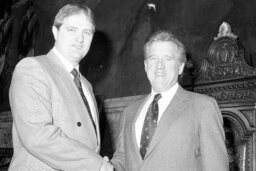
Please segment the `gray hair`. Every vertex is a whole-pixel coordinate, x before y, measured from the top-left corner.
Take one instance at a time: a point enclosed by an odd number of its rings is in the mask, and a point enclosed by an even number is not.
[[[168,42],[172,42],[176,44],[177,46],[179,58],[179,61],[182,63],[186,63],[186,49],[184,45],[174,36],[174,34],[168,31],[158,31],[153,34],[153,35],[149,37],[148,41],[145,43],[144,48],[144,59],[148,58],[147,57],[147,52],[149,47],[152,43],[157,41],[162,42],[166,41]]]
[[[64,19],[70,17],[70,16],[78,14],[83,13],[93,25],[94,26],[93,31],[95,31],[96,24],[95,23],[95,18],[93,13],[89,7],[83,4],[75,3],[71,4],[68,4],[62,7],[58,12],[55,17],[53,25],[58,29],[60,28],[60,27],[63,23]]]

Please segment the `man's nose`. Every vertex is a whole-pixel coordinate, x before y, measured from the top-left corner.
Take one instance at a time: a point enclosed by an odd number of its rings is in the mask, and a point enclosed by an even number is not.
[[[76,36],[76,40],[81,43],[85,42],[84,41],[84,36],[82,32],[78,32]]]
[[[164,63],[163,59],[158,59],[157,64],[157,68],[163,68],[164,67]]]

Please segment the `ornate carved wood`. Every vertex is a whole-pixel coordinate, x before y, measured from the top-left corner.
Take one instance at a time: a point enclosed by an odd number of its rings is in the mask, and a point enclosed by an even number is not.
[[[226,143],[228,151],[230,164],[230,171],[256,171],[256,115],[255,111],[256,95],[256,69],[251,67],[246,63],[245,58],[247,54],[244,48],[235,35],[231,31],[230,27],[226,22],[220,26],[220,31],[224,31],[222,27],[229,27],[227,33],[219,33],[218,37],[213,42],[209,48],[208,55],[204,60],[198,73],[195,77],[194,84],[189,88],[196,92],[206,94],[213,97],[217,100],[224,118],[224,126],[227,138]]]

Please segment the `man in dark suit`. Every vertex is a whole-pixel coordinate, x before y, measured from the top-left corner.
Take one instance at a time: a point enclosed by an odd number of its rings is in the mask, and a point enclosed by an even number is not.
[[[95,30],[95,24],[92,11],[86,6],[77,4],[68,4],[59,10],[55,18],[52,29],[55,40],[55,45],[46,55],[25,58],[18,63],[14,71],[9,94],[11,107],[13,118],[13,143],[14,153],[11,164],[9,168],[10,171],[53,171],[57,170],[66,171],[108,171],[113,170],[113,166],[99,155],[100,145],[100,137],[98,119],[98,112],[96,103],[90,83],[79,73],[79,62],[86,55],[89,50]]]
[[[122,129],[120,133],[115,152],[111,161],[117,171],[213,171],[228,171],[228,160],[226,148],[224,143],[225,139],[222,116],[215,99],[208,96],[187,91],[182,88],[178,83],[178,77],[183,71],[184,66],[186,62],[186,53],[184,45],[171,33],[166,31],[159,31],[152,35],[144,47],[144,60],[145,70],[152,87],[151,93],[145,98],[129,106],[124,110],[122,124]]]

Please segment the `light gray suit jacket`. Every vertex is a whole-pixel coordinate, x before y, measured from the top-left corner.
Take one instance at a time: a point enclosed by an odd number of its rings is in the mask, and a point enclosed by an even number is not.
[[[123,114],[122,128],[117,145],[116,150],[113,156],[112,161],[117,171],[200,171],[228,171],[228,160],[226,148],[224,143],[225,139],[222,116],[216,102],[213,98],[203,95],[187,91],[179,86],[177,91],[172,100],[160,119],[157,129],[151,141],[144,160],[142,160],[136,141],[135,134],[135,122],[142,108],[148,97],[126,108]]]
[[[96,117],[97,137],[83,101],[75,84],[67,71],[54,53],[51,51],[46,55],[25,58],[18,63],[13,74],[9,95],[11,108],[13,117],[13,143],[14,153],[11,164],[9,168],[10,171],[51,171],[55,170],[70,171],[96,171],[100,170],[103,160],[98,153],[100,149],[100,138],[98,120],[98,116]],[[82,80],[89,90],[94,102],[94,109],[98,114],[97,107],[90,83],[83,77]]]

